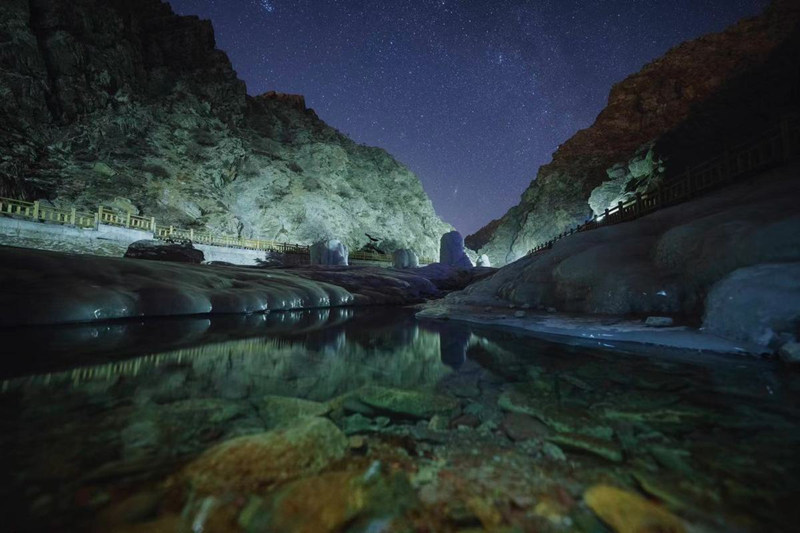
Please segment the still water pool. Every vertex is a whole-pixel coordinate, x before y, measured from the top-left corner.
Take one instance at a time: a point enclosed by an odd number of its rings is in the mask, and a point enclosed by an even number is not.
[[[372,308],[138,322],[1,332],[0,451],[4,476],[0,494],[7,531],[600,531],[794,531],[800,517],[800,374],[771,363],[693,353],[648,353],[640,347],[610,351],[552,344],[514,333],[442,322],[418,322],[408,310]]]

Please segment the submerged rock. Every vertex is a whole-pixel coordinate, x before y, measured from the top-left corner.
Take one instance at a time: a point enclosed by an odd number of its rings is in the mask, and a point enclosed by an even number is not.
[[[255,493],[266,490],[275,484],[300,476],[318,472],[331,462],[343,457],[348,447],[347,437],[331,422],[323,418],[306,418],[294,425],[259,434],[236,438],[218,445],[208,450],[184,469],[182,476],[197,494],[218,494],[232,492],[242,494]]]
[[[587,452],[616,463],[622,462],[623,457],[621,448],[613,442],[595,437],[580,434],[570,433],[562,433],[548,437],[548,441],[558,445],[563,448],[571,449],[576,451]]]
[[[665,509],[634,493],[606,485],[596,485],[587,490],[584,494],[584,499],[586,503],[603,521],[609,525],[618,533],[643,533],[648,532],[671,533],[685,533],[686,529],[682,521]]]
[[[271,395],[263,396],[256,404],[260,413],[262,418],[267,422],[268,426],[277,426],[295,423],[300,419],[308,417],[317,417],[326,415],[330,410],[330,406],[324,403],[317,402],[299,398]]]
[[[415,496],[407,477],[401,472],[383,474],[380,462],[375,461],[366,471],[355,470],[327,473],[293,482],[274,497],[266,513],[266,531],[278,533],[314,533],[343,530],[346,525],[358,522],[363,528],[354,529],[360,531],[394,531],[392,525],[415,501]]]
[[[651,327],[658,327],[656,328],[665,327],[669,327],[673,326],[674,322],[672,318],[668,317],[654,316],[649,316],[645,321],[645,325]]]
[[[358,399],[369,406],[378,410],[398,415],[416,418],[429,418],[437,414],[449,414],[459,407],[459,402],[454,398],[429,392],[406,390],[374,386],[368,386],[358,391]]]
[[[130,244],[124,256],[128,258],[178,262],[184,263],[201,264],[204,260],[204,253],[200,250],[194,248],[191,242],[187,241],[183,242],[168,242],[157,240],[140,240]]]

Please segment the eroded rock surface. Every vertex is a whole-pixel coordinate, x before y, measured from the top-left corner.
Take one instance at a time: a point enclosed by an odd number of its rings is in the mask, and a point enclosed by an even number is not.
[[[159,223],[235,235],[307,244],[334,237],[356,250],[366,243],[365,230],[380,236],[388,250],[412,246],[425,257],[437,257],[439,236],[452,228],[438,219],[417,177],[383,150],[358,145],[320,120],[299,95],[271,93],[250,98],[224,52],[217,49],[211,23],[191,16],[177,16],[160,0],[105,1],[95,0],[9,0],[0,5],[0,30],[3,60],[0,65],[0,138],[0,196],[50,200],[55,206],[92,212],[100,205],[120,205],[156,218]]]
[[[606,107],[591,126],[578,132],[559,147],[550,163],[539,168],[535,179],[523,193],[519,204],[466,240],[474,250],[488,255],[493,265],[502,266],[523,256],[530,250],[592,217],[592,208],[622,198],[639,187],[637,175],[648,166],[647,156],[636,156],[637,150],[656,141],[650,164],[663,158],[665,173],[653,168],[655,177],[663,175],[666,181],[685,168],[722,154],[726,149],[776,126],[789,109],[797,109],[798,77],[788,73],[796,72],[797,52],[800,47],[800,5],[792,0],[776,0],[758,17],[741,21],[722,32],[705,36],[679,45],[613,87]],[[590,196],[594,190],[595,200],[590,208]]]

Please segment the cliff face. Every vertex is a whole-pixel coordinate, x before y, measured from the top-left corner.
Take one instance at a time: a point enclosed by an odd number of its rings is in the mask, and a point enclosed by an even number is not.
[[[728,145],[759,132],[761,128],[776,122],[797,97],[800,4],[793,0],[776,0],[761,16],[742,21],[721,33],[708,35],[680,45],[613,87],[606,106],[591,127],[578,132],[558,148],[551,162],[538,170],[537,177],[523,194],[520,203],[500,219],[479,231],[480,237],[466,240],[480,245],[479,252],[488,254],[493,264],[501,265],[516,260],[533,247],[582,222],[592,214],[588,201],[593,190],[605,182],[643,146],[655,143],[654,152],[666,163],[666,179],[687,164],[715,156]]]
[[[437,257],[439,236],[452,229],[438,218],[417,177],[383,150],[358,145],[321,121],[300,96],[272,93],[250,98],[224,53],[216,49],[210,22],[176,15],[161,0],[5,0],[0,7],[0,196],[22,197],[90,210],[101,204],[154,216],[162,223],[303,243],[334,236],[357,248],[367,241],[365,232],[384,238],[383,247],[412,247],[425,256]]]

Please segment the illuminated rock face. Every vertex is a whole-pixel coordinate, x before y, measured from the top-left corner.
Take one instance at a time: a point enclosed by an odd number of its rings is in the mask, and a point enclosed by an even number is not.
[[[473,250],[489,256],[493,265],[501,266],[524,256],[530,249],[583,222],[605,204],[624,196],[626,183],[614,183],[607,170],[618,170],[622,164],[632,177],[644,169],[639,164],[629,165],[639,147],[655,141],[655,153],[665,160],[667,180],[674,173],[723,153],[726,149],[776,125],[787,109],[796,109],[797,77],[787,73],[796,72],[796,51],[800,46],[800,33],[796,32],[800,18],[800,4],[793,0],[777,0],[759,17],[742,21],[721,33],[713,34],[679,45],[613,87],[606,107],[591,126],[578,132],[558,147],[551,162],[539,168],[536,178],[523,193],[519,204],[513,207],[498,221],[494,221],[465,240]],[[590,208],[590,193],[602,186],[596,197]]]
[[[413,247],[426,257],[436,257],[439,236],[452,228],[437,217],[417,177],[382,149],[361,146],[321,121],[300,96],[270,92],[259,97],[248,96],[225,54],[217,49],[210,22],[176,15],[160,0],[102,1],[46,1],[8,0],[0,4],[0,35],[6,36],[0,75],[0,151],[6,159],[0,162],[0,196],[33,200],[47,198],[58,206],[93,211],[100,205],[121,206],[156,218],[159,223],[215,232],[306,244],[337,237],[354,250],[367,243],[366,231],[397,248]]]

